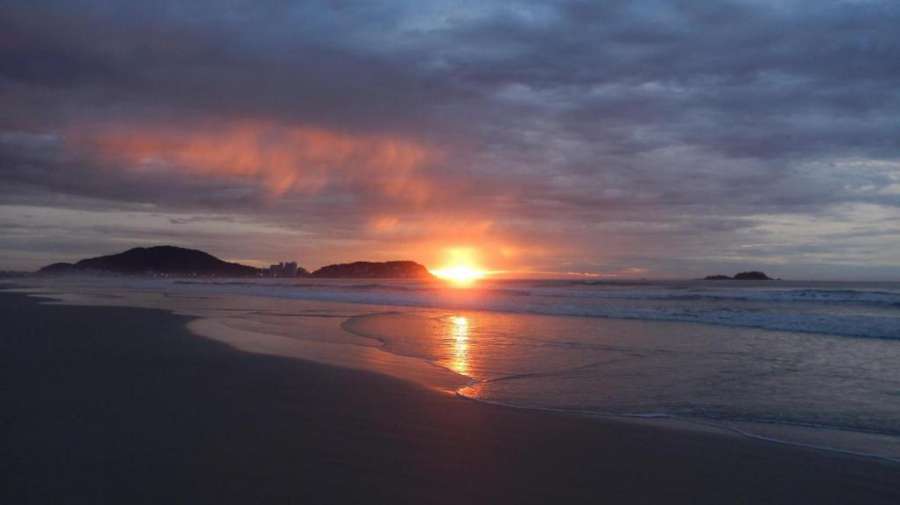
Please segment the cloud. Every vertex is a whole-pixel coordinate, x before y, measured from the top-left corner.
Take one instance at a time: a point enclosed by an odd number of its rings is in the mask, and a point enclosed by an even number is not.
[[[403,139],[373,135],[348,135],[313,127],[284,127],[270,122],[245,121],[224,125],[207,126],[201,129],[158,126],[119,127],[99,130],[82,127],[66,136],[66,149],[96,160],[103,165],[141,172],[187,173],[205,176],[256,180],[274,197],[290,192],[318,193],[332,186],[365,185],[369,191],[381,192],[389,197],[421,202],[428,198],[430,190],[425,179],[416,176],[416,171],[425,165],[436,162],[439,155],[426,147]]]
[[[848,275],[870,263],[898,275],[895,258],[874,250],[892,242],[866,233],[876,229],[845,209],[874,208],[890,216],[900,207],[900,141],[895,132],[900,109],[900,43],[895,35],[900,9],[892,1],[658,1],[462,2],[280,1],[109,3],[36,0],[6,2],[0,9],[0,203],[72,209],[138,209],[163,213],[176,222],[193,215],[215,215],[303,232],[304,239],[327,244],[325,256],[385,255],[440,256],[436,249],[480,243],[489,248],[525,251],[513,258],[495,254],[499,267],[555,271],[630,271],[651,275],[681,275],[703,256],[746,264],[755,255],[808,265],[810,245],[826,249],[828,244],[800,232],[775,238],[766,232],[788,222],[799,228],[815,218],[856,232],[831,235],[833,253],[816,257],[838,265]],[[266,259],[277,259],[290,248],[271,248]]]

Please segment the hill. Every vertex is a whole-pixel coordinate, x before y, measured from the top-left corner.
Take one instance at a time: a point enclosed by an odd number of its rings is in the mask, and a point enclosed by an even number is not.
[[[99,272],[134,275],[143,274],[155,274],[189,276],[242,277],[259,275],[260,269],[240,264],[227,262],[202,251],[171,246],[158,246],[149,248],[137,247],[121,253],[85,259],[73,264],[65,263],[56,263],[42,268],[38,273],[47,274],[76,273],[99,273]]]
[[[328,265],[313,272],[311,276],[317,278],[389,278],[412,279],[430,279],[435,277],[422,265],[413,261],[362,262]]]

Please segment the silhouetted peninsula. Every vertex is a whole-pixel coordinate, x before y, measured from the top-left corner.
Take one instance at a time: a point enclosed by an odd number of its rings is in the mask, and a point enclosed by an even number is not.
[[[317,278],[392,278],[415,279],[430,279],[434,276],[422,265],[413,261],[390,261],[388,262],[359,262],[329,265],[321,268],[312,273],[311,276]]]
[[[147,248],[139,247],[120,253],[81,260],[74,264],[66,263],[56,263],[42,268],[38,273],[47,274],[96,273],[168,275],[191,276],[236,277],[256,276],[260,275],[260,270],[254,267],[224,261],[202,251],[170,246],[157,246]]]
[[[726,275],[714,275],[706,276],[703,280],[774,280],[762,271],[748,271],[737,273],[733,278]]]

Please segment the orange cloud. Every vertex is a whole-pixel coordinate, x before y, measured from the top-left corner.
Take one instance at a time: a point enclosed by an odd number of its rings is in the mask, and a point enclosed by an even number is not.
[[[171,174],[184,173],[211,177],[246,179],[262,186],[274,197],[291,193],[312,193],[344,187],[362,194],[380,194],[408,205],[363,205],[347,210],[363,214],[363,226],[354,237],[356,245],[340,244],[345,253],[335,258],[333,251],[324,262],[358,259],[415,259],[435,268],[458,264],[471,264],[495,274],[527,271],[549,254],[556,253],[561,245],[538,246],[532,237],[511,233],[494,213],[496,209],[457,202],[456,197],[465,196],[465,187],[438,183],[440,175],[424,169],[443,160],[443,153],[421,143],[391,135],[345,133],[307,126],[290,127],[265,121],[242,121],[190,129],[181,124],[168,128],[155,124],[146,124],[72,129],[66,136],[68,148],[77,154],[85,154],[104,161],[103,165],[129,171]]]
[[[332,184],[358,185],[398,199],[420,203],[429,197],[432,188],[418,170],[441,157],[433,149],[411,140],[385,135],[353,135],[312,127],[287,127],[264,121],[243,121],[200,131],[184,132],[181,128],[143,127],[112,130],[107,128],[81,130],[66,136],[71,147],[84,149],[131,170],[172,170],[216,176],[251,178],[259,181],[275,196],[294,191],[312,193]]]

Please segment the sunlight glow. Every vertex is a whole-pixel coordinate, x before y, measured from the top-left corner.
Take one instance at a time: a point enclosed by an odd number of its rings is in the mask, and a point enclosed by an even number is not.
[[[476,249],[469,247],[456,247],[445,250],[446,261],[444,266],[440,268],[431,270],[432,274],[457,286],[465,287],[486,276],[489,272],[479,267],[478,254]]]
[[[451,282],[458,285],[469,285],[480,279],[485,278],[486,272],[476,267],[467,265],[456,265],[434,270],[431,272],[436,276],[440,278]]]
[[[465,375],[468,371],[468,353],[469,321],[465,316],[454,316],[450,318],[451,325],[450,334],[453,344],[453,354],[452,369],[458,373]]]

